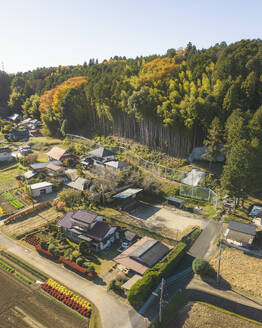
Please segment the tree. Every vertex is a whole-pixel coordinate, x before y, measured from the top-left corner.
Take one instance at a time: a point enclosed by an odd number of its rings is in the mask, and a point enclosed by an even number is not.
[[[58,195],[59,200],[65,202],[65,203],[67,207],[71,207],[75,206],[75,205],[80,203],[82,198],[81,193],[81,191],[69,189],[64,189],[66,190],[61,191]]]
[[[207,272],[210,266],[209,267],[209,262],[204,259],[200,258],[195,258],[192,263],[192,268],[193,272],[202,276],[203,275]]]
[[[223,132],[222,125],[221,127],[220,120],[216,117],[215,117],[212,122],[209,131],[208,129],[208,134],[206,139],[203,144],[207,147],[206,151],[203,155],[202,157],[209,161],[209,167],[211,167],[211,163],[216,161],[217,157],[221,151],[221,147]]]
[[[35,94],[30,97],[26,99],[22,106],[23,111],[23,115],[27,117],[38,118],[39,120],[40,114],[39,109],[40,101],[40,97],[36,94]]]
[[[233,144],[231,150],[227,152],[226,161],[223,170],[221,181],[221,185],[224,190],[231,196],[235,198],[235,205],[238,206],[240,199],[244,200],[251,191],[252,193],[254,186],[254,182],[256,174],[254,170],[254,165],[256,157],[256,153],[247,140],[243,139]]]
[[[85,255],[89,253],[90,253],[90,246],[87,242],[82,240],[81,242],[80,240],[79,247],[79,251],[81,254],[85,254]]]

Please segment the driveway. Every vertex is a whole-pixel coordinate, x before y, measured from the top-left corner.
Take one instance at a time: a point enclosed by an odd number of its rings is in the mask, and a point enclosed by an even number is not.
[[[216,241],[218,238],[221,232],[222,227],[222,223],[220,223],[213,221],[209,221],[208,225],[206,227],[201,233],[197,240],[194,242],[193,246],[189,249],[188,254],[194,257],[203,258],[208,259],[213,255],[217,248],[216,245]]]
[[[95,304],[99,310],[103,328],[143,328],[147,327],[143,317],[138,314],[131,306],[119,299],[109,294],[100,286],[93,283],[66,269],[60,265],[54,263],[42,257],[36,252],[29,249],[19,244],[19,243],[0,233],[0,247],[4,248],[15,255],[23,259],[30,264],[43,272],[47,275],[55,279],[64,285],[85,297]]]

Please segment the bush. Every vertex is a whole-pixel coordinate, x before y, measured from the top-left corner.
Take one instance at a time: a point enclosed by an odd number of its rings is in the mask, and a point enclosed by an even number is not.
[[[195,274],[203,275],[208,271],[209,267],[209,262],[204,259],[200,258],[195,258],[193,261],[192,265],[192,269]]]
[[[71,207],[70,208],[80,203],[82,198],[81,191],[69,189],[66,189],[62,191],[58,194],[58,197],[60,201],[65,203],[67,207]]]
[[[187,246],[184,242],[179,242],[175,248],[165,257],[158,263],[146,272],[143,277],[134,284],[131,288],[128,294],[128,300],[130,304],[136,307],[143,304],[160,282],[162,277],[166,278],[173,274],[175,268],[181,259],[184,255],[186,251]]]
[[[41,248],[47,250],[48,249],[48,245],[47,242],[46,242],[42,240],[40,243]]]

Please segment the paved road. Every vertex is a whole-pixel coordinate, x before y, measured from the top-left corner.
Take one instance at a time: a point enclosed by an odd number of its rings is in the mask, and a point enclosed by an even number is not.
[[[194,279],[187,285],[186,292],[191,300],[195,300],[202,301],[212,304],[230,311],[249,318],[255,320],[262,322],[262,301],[255,298],[244,295],[229,289],[227,290],[218,288],[215,286],[198,279]]]
[[[106,292],[104,288],[89,281],[57,264],[42,257],[37,253],[21,245],[17,242],[0,233],[0,247],[4,248],[15,255],[23,259],[27,262],[71,289],[87,298],[95,304],[99,310],[103,328],[143,328],[147,327],[144,318],[137,313],[131,306]]]
[[[206,227],[202,232],[198,238],[188,252],[188,254],[194,257],[209,259],[212,256],[216,249],[216,241],[218,238],[221,232],[222,223],[219,223],[214,221],[210,221]]]

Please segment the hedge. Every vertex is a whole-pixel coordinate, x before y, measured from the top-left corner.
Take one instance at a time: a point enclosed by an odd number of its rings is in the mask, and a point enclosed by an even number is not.
[[[132,306],[138,307],[142,305],[161,281],[162,277],[167,278],[173,274],[174,270],[179,262],[186,252],[187,246],[184,242],[179,242],[176,247],[174,247],[172,251],[158,263],[146,272],[143,277],[134,284],[131,288],[128,294],[128,300]]]
[[[74,262],[67,260],[63,257],[60,257],[59,260],[67,266],[83,274],[86,274],[87,273],[87,269],[82,267],[78,265]]]
[[[16,273],[16,276],[28,284],[31,284],[32,283],[31,280],[30,280],[24,276],[19,273]]]

